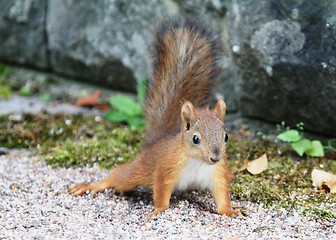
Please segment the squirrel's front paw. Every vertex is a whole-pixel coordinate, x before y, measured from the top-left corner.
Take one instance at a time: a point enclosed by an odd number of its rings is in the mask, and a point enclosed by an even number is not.
[[[77,184],[72,187],[68,189],[68,192],[72,195],[78,195],[80,196],[84,194],[88,191],[91,191],[90,187],[88,185],[82,184]]]
[[[153,220],[157,218],[158,213],[157,213],[154,211],[150,213],[146,216],[147,221],[148,220],[149,221]]]
[[[219,214],[224,215],[226,215],[230,217],[241,216],[239,217],[244,217],[242,213],[241,213],[239,209],[234,210],[230,208],[231,209],[227,209],[224,211],[220,211]]]
[[[159,207],[155,208],[155,210],[147,215],[147,219],[151,221],[152,220],[157,218],[158,214],[159,214],[163,211],[168,209],[168,206],[164,207]]]

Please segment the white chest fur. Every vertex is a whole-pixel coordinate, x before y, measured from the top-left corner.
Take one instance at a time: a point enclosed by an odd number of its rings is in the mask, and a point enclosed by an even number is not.
[[[216,164],[212,165],[209,165],[209,164],[197,159],[191,159],[187,164],[183,170],[181,171],[179,179],[175,187],[176,190],[197,189],[207,189],[211,190],[212,188],[214,171]]]

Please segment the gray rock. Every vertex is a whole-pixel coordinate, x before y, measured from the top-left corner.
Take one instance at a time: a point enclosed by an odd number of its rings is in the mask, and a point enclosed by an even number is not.
[[[227,107],[227,111],[232,113],[233,112],[238,112],[239,110],[239,101],[240,83],[239,85],[240,80],[239,73],[236,68],[234,63],[230,57],[224,57],[223,64],[223,75],[218,87],[216,90],[215,95],[216,93],[216,98],[221,97],[225,100]]]
[[[159,1],[151,0],[147,2],[114,0],[88,1],[72,0],[61,1],[45,0],[18,0],[16,1],[1,1],[0,6],[0,61],[51,71],[56,74],[82,80],[91,83],[103,84],[121,90],[134,91],[137,80],[149,78],[151,61],[150,48],[152,37],[152,30],[158,20],[175,13],[199,15],[212,25],[217,26],[223,40],[224,49],[228,53],[223,59],[224,72],[222,84],[216,89],[216,94],[224,96],[228,106],[228,111],[242,110],[243,115],[275,122],[285,121],[289,124],[295,124],[302,121],[307,129],[336,135],[336,108],[336,2],[332,0],[294,0],[290,1],[264,0],[258,1],[246,0],[194,0]]]
[[[44,69],[49,67],[48,62],[45,30],[44,26],[46,1],[42,0],[18,0],[14,1],[0,1],[0,60],[7,62],[32,66]]]
[[[164,5],[158,4],[154,1],[148,1],[144,4],[133,2],[106,0],[97,2],[95,1],[82,1],[74,0],[72,1],[49,1],[47,20],[47,31],[48,35],[51,64],[54,71],[58,73],[81,78],[92,83],[104,83],[109,86],[116,87],[120,89],[131,90],[135,90],[135,80],[143,79],[147,78],[147,67],[150,61],[149,46],[151,42],[152,28],[157,20],[163,16],[169,14]]]
[[[71,0],[73,1],[22,0],[15,2],[1,3],[0,18],[0,29],[2,33],[0,38],[4,44],[0,51],[0,58],[7,62],[46,69],[63,76],[84,80],[90,83],[97,83],[118,89],[135,91],[136,80],[149,78],[151,61],[150,50],[152,38],[152,30],[158,20],[177,13],[199,15],[223,32],[225,16],[230,0],[224,1],[213,0],[209,1],[166,1],[160,2],[153,0],[145,3],[137,2],[126,3],[119,0],[105,0],[97,2]],[[221,87],[217,89],[217,93],[224,96],[228,106],[228,110],[237,110],[238,97],[233,92],[235,83],[231,81],[232,70],[230,64],[225,64],[224,82]],[[225,63],[231,62],[227,57]],[[227,38],[224,33],[223,38]]]
[[[120,0],[104,0],[96,2],[75,0],[63,1],[37,0],[21,0],[14,2],[0,2],[0,40],[4,43],[0,51],[0,59],[7,62],[43,69],[47,69],[62,76],[83,80],[90,83],[96,83],[122,90],[135,91],[136,81],[150,77],[151,56],[150,51],[153,28],[159,20],[176,13],[198,15],[207,20],[211,25],[215,25],[222,33],[225,20],[225,16],[230,0],[224,1],[213,0],[207,1],[166,1],[160,2],[153,0],[144,2],[132,2],[126,3]],[[233,92],[235,83],[231,81],[232,70],[230,63],[225,65],[224,84],[217,89],[217,93],[224,96],[228,106],[228,110],[237,110],[238,97]],[[231,59],[225,59],[227,64]],[[223,40],[227,36],[223,34]]]
[[[228,48],[229,48],[227,31],[226,18],[227,11],[231,3],[231,0],[206,0],[208,1],[200,0],[179,0],[175,1],[178,6],[178,11],[183,14],[188,14],[194,16],[199,16],[211,27],[220,34],[223,41],[223,46],[225,54],[222,60],[223,64],[223,74],[219,83],[219,85],[215,92],[216,98],[223,97],[226,103],[228,112],[235,112],[239,111],[239,83],[238,85],[239,78],[236,76],[239,74],[234,64],[232,64],[232,60]]]
[[[229,38],[234,59],[242,77],[241,88],[241,107],[243,115],[263,119],[274,122],[286,121],[288,124],[305,123],[305,128],[313,131],[336,135],[336,18],[336,2],[332,0],[318,1],[305,0],[295,1],[279,1],[275,0],[263,1],[241,0],[234,0],[229,12],[228,22]]]

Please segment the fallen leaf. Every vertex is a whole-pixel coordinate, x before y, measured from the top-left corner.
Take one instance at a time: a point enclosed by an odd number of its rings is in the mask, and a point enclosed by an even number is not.
[[[326,185],[330,190],[331,193],[336,193],[336,175],[330,173],[322,170],[314,169],[312,172],[311,176],[313,184],[313,186],[319,188],[317,189],[322,189],[322,185]]]
[[[259,174],[268,168],[268,161],[267,156],[268,155],[264,154],[262,156],[256,159],[249,162],[248,161],[247,167],[247,171],[254,175]]]
[[[77,100],[76,105],[76,106],[83,107],[96,107],[100,109],[101,110],[105,111],[109,109],[108,105],[104,104],[101,104],[100,101],[101,92],[98,90],[96,91],[90,95],[83,97]]]
[[[97,104],[96,107],[101,110],[103,111],[107,111],[111,108],[106,104]]]
[[[90,95],[83,97],[77,100],[76,105],[80,107],[90,107],[98,105],[96,104],[100,104],[99,101],[100,95],[101,97],[101,92],[98,90],[96,91]]]

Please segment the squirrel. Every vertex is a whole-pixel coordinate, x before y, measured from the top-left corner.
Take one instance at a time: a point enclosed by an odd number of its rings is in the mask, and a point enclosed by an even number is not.
[[[115,167],[106,178],[88,185],[79,183],[68,190],[71,195],[82,195],[88,191],[94,195],[103,190],[112,188],[122,193],[129,191],[141,186],[150,186],[153,190],[154,211],[150,216],[154,216],[164,210],[168,209],[170,198],[173,192],[196,188],[207,189],[212,192],[219,214],[231,216],[239,214],[239,210],[232,210],[230,203],[230,180],[234,177],[227,166],[226,144],[228,136],[224,128],[224,119],[226,112],[226,105],[222,98],[218,100],[213,111],[207,107],[218,78],[222,70],[218,62],[223,53],[219,37],[211,30],[194,18],[190,17],[185,18],[178,16],[169,19],[160,23],[154,32],[154,46],[152,80],[148,85],[146,106],[144,110],[147,122],[145,141],[142,150],[133,161]]]

